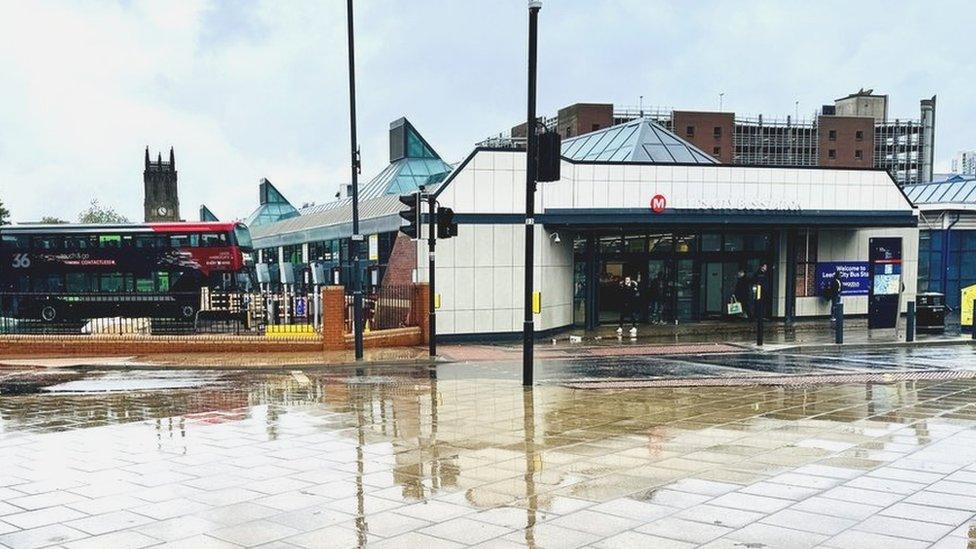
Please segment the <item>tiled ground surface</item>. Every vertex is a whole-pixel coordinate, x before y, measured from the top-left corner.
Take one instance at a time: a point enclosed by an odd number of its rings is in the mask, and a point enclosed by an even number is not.
[[[0,396],[0,547],[18,548],[54,545],[65,547],[465,547],[727,547],[974,548],[976,539],[976,380],[926,381],[791,388],[763,387],[585,390],[543,385],[528,392],[509,380],[430,375],[424,368],[395,374],[253,373],[197,388],[86,395]]]

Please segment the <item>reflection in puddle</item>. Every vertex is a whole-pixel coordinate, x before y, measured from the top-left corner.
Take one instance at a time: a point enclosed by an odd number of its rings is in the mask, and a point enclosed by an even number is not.
[[[527,391],[511,380],[469,378],[418,368],[350,377],[349,371],[179,373],[152,372],[107,374],[50,388],[60,392],[0,398],[0,461],[15,464],[1,475],[29,482],[68,477],[81,485],[93,481],[89,471],[125,472],[124,495],[154,505],[162,483],[193,504],[191,514],[224,518],[230,495],[267,510],[269,520],[303,533],[336,524],[353,536],[351,546],[423,531],[432,523],[469,515],[480,527],[437,530],[438,536],[469,544],[497,537],[534,548],[572,539],[584,546],[614,534],[614,525],[649,524],[672,513],[694,523],[710,515],[708,501],[747,489],[752,496],[779,498],[802,492],[805,499],[880,468],[934,461],[958,469],[976,462],[976,382],[969,380],[909,382],[792,388],[768,387],[726,387],[584,391],[544,385]],[[810,476],[809,486],[789,488],[782,475]],[[27,467],[21,455],[40,456]],[[744,513],[753,502],[741,498]]]

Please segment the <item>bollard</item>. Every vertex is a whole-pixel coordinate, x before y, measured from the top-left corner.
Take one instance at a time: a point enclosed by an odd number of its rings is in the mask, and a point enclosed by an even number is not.
[[[843,303],[837,303],[835,310],[835,344],[843,344],[843,331],[844,311],[844,307]]]
[[[915,340],[916,322],[916,309],[914,301],[907,301],[906,327],[905,338],[906,342],[912,342]]]
[[[764,328],[763,309],[761,299],[761,293],[759,298],[755,300],[754,314],[756,318],[756,346],[763,346],[764,342]]]

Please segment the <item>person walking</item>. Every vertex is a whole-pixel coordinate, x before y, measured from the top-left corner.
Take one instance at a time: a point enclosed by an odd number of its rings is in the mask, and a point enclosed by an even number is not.
[[[637,333],[637,322],[640,294],[640,290],[638,284],[630,276],[626,276],[620,286],[621,296],[621,306],[617,332],[619,334],[623,334],[623,326],[625,317],[630,317],[630,321],[632,325],[630,332],[630,337],[636,337]]]
[[[742,311],[741,316],[744,320],[749,318],[748,309],[748,305],[751,301],[750,297],[751,291],[749,280],[746,274],[745,270],[740,269],[737,274],[737,278],[735,284],[732,296],[733,299],[742,305]]]

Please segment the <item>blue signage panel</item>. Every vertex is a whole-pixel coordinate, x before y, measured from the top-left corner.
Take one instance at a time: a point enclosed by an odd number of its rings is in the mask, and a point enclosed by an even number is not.
[[[902,239],[898,237],[891,237],[883,238],[869,238],[869,256],[871,279],[869,298],[869,308],[868,325],[869,329],[888,328],[895,328],[897,323],[899,302],[902,284],[901,280],[902,266]]]
[[[842,295],[846,296],[861,295],[868,295],[871,281],[869,263],[857,261],[844,261],[842,262],[819,262],[816,266],[816,277],[818,293],[822,295],[834,276],[834,272],[839,273],[842,286]]]

